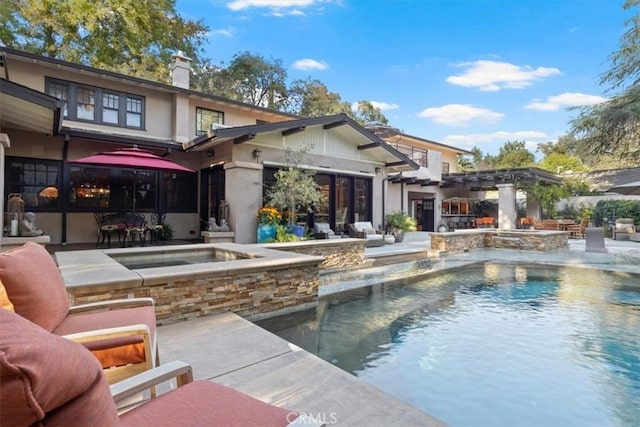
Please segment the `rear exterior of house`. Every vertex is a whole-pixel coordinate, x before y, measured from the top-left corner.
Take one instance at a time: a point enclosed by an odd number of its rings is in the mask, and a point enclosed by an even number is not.
[[[94,242],[97,236],[94,212],[126,212],[133,208],[132,190],[136,188],[136,211],[149,217],[153,213],[164,212],[176,238],[197,238],[211,217],[226,216],[237,243],[256,242],[256,214],[277,169],[284,166],[283,152],[285,148],[312,147],[302,166],[316,171],[315,178],[327,196],[327,205],[316,207],[316,222],[329,222],[336,231],[346,231],[346,224],[357,221],[371,221],[374,226],[383,227],[384,214],[401,208],[418,218],[424,230],[432,229],[438,218],[439,204],[444,196],[439,188],[443,167],[455,172],[455,156],[466,151],[405,135],[382,138],[343,115],[308,119],[189,90],[189,60],[177,54],[171,66],[173,82],[171,86],[9,49],[1,48],[4,66],[0,68],[0,132],[4,145],[3,202],[11,192],[21,194],[27,210],[37,213],[37,225],[49,235],[52,243]],[[196,174],[88,166],[68,162],[88,155],[136,145],[196,171]],[[434,214],[425,215],[430,205]]]

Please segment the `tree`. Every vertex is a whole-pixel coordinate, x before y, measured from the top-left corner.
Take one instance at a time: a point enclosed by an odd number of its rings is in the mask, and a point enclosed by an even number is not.
[[[343,113],[352,115],[350,103],[343,101],[338,93],[330,92],[326,85],[318,79],[309,79],[303,80],[295,80],[291,85],[289,91],[289,101],[288,108],[290,112],[306,117],[318,117]]]
[[[541,168],[557,174],[575,172],[583,172],[586,168],[578,157],[562,153],[553,152],[542,159],[537,166]]]
[[[556,215],[556,210],[555,206],[558,201],[571,195],[566,187],[562,185],[553,184],[551,185],[544,185],[539,183],[522,186],[522,189],[526,191],[527,197],[531,197],[537,200],[544,213],[543,217],[551,218]]]
[[[284,150],[284,156],[285,168],[279,170],[274,174],[275,182],[273,186],[267,191],[267,198],[268,204],[277,207],[284,212],[288,212],[288,217],[289,225],[294,226],[298,211],[305,210],[311,206],[315,206],[319,205],[325,201],[325,196],[320,187],[314,180],[315,171],[301,167],[304,161],[306,154],[312,149],[311,145],[294,150],[288,147]]]
[[[600,83],[604,85],[609,85],[607,92],[611,93],[619,91],[606,102],[580,109],[577,117],[571,121],[573,134],[583,140],[583,149],[586,155],[595,157],[602,156],[612,156],[636,164],[640,164],[640,143],[638,138],[640,134],[640,30],[640,17],[637,13],[625,23],[626,30],[620,40],[619,49],[610,55],[611,68],[601,76]],[[626,0],[622,9],[629,10],[640,5],[640,0]]]
[[[362,125],[376,124],[384,126],[388,125],[388,119],[384,115],[380,109],[376,107],[369,101],[359,101],[357,104],[357,111],[352,115],[353,119]]]
[[[511,142],[507,142],[500,148],[498,153],[495,158],[494,167],[499,168],[519,168],[531,166],[535,163],[535,156],[527,149],[524,141],[513,141]]]
[[[249,104],[277,110],[284,109],[288,102],[288,91],[286,83],[287,73],[280,59],[272,59],[268,60],[258,54],[253,54],[249,52],[235,54],[228,67],[224,68],[224,64],[217,66],[206,63],[194,70],[194,79],[192,87],[203,92],[225,97]]]
[[[82,0],[67,1],[45,0],[2,0],[0,7],[0,19],[3,23],[0,33],[0,37],[7,47],[19,49],[46,56],[131,75],[167,82],[169,76],[168,65],[172,55],[179,51],[197,61],[207,28],[202,22],[185,19],[175,11],[175,0],[106,0],[102,1]]]

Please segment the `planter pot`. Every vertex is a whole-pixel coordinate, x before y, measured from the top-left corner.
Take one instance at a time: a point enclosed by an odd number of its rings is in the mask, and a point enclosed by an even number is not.
[[[404,232],[401,230],[395,230],[394,229],[393,234],[395,238],[395,242],[397,242],[398,243],[403,241],[404,237]]]
[[[297,225],[293,225],[290,230],[292,234],[296,235],[300,240],[304,234],[304,226]]]
[[[392,244],[396,241],[394,236],[390,234],[386,235],[384,235],[384,238],[385,244]]]
[[[438,228],[438,232],[441,233],[447,232],[448,230],[447,226],[443,225],[440,225]]]
[[[274,240],[276,235],[276,226],[269,224],[259,224],[257,230],[257,242],[260,243],[270,242]]]

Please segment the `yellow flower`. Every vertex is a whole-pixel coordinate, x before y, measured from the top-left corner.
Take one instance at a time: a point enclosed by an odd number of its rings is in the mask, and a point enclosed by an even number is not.
[[[281,213],[279,212],[277,208],[268,206],[264,206],[259,210],[257,215],[259,224],[271,224],[273,225],[277,224],[281,221],[282,217]]]

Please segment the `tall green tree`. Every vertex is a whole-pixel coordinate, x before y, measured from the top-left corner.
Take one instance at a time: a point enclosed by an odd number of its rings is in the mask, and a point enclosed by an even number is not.
[[[356,112],[352,115],[355,120],[362,125],[376,124],[385,126],[388,125],[388,119],[384,115],[380,109],[376,107],[369,101],[358,101]]]
[[[519,168],[531,166],[535,163],[535,155],[527,149],[524,141],[511,141],[505,143],[499,150],[499,151],[495,158],[494,168]]]
[[[232,99],[249,104],[279,110],[284,110],[288,103],[287,72],[280,59],[267,59],[260,55],[248,52],[236,53],[228,66],[221,65],[213,65],[209,62],[205,62],[200,66],[194,69],[193,75],[192,88],[204,92]]]
[[[300,115],[306,117],[318,117],[343,113],[347,114],[351,114],[351,107],[349,103],[342,100],[341,96],[335,92],[331,92],[324,83],[319,80],[309,78],[304,80],[297,80],[293,81],[289,89],[289,100],[288,109],[291,113]]]
[[[207,28],[201,20],[197,21],[184,18],[175,10],[175,0],[3,0],[0,4],[0,37],[6,46],[46,56],[131,75],[164,81],[169,77],[168,65],[173,54],[180,50],[197,62]]]
[[[601,76],[600,84],[608,86],[607,92],[613,94],[609,100],[603,103],[580,109],[578,115],[571,123],[573,133],[584,142],[583,147],[586,155],[594,157],[603,156],[609,156],[640,165],[640,17],[637,13],[625,22],[625,30],[620,40],[618,49],[610,55],[611,68]],[[623,9],[630,11],[640,5],[640,0],[626,0],[623,5]]]

